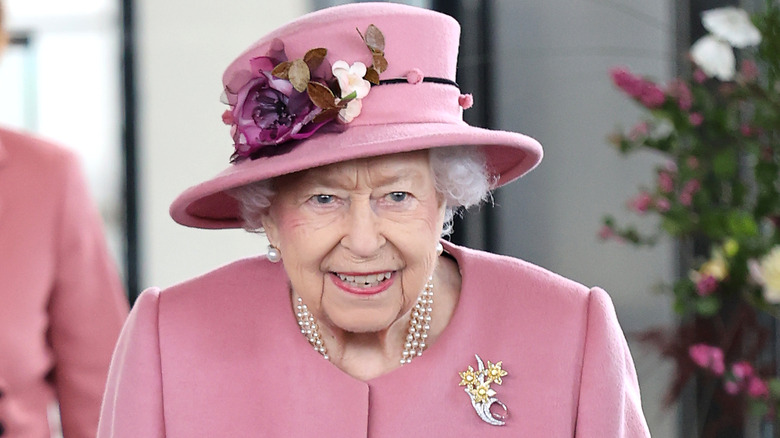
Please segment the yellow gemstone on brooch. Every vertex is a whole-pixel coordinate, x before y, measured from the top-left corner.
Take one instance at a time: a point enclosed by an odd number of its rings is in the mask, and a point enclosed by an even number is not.
[[[487,373],[487,378],[492,381],[499,385],[503,384],[502,383],[502,377],[507,375],[507,372],[502,369],[502,361],[498,361],[495,365],[488,360]]]
[[[467,370],[459,373],[461,380],[459,386],[468,386],[470,387],[477,383],[478,383],[478,378],[476,373],[470,365]]]

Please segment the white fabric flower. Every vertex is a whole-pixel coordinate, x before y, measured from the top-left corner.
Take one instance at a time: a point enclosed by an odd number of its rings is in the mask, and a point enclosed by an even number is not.
[[[332,71],[334,75],[338,80],[341,91],[341,98],[348,97],[351,93],[356,92],[356,99],[362,99],[368,94],[371,85],[369,81],[362,78],[366,75],[367,67],[363,62],[356,62],[349,66],[344,60],[339,60],[334,63],[332,67]]]
[[[699,39],[691,48],[690,54],[695,64],[702,69],[707,76],[712,77],[716,77],[722,81],[729,81],[733,79],[736,73],[736,62],[732,47],[724,41],[712,35],[708,35]]]
[[[766,301],[775,304],[780,303],[780,246],[776,246],[759,262],[752,260],[749,264],[749,271],[752,278],[764,288],[764,297]]]
[[[708,31],[717,37],[727,42],[732,46],[738,48],[743,48],[758,45],[761,41],[761,35],[759,31],[752,23],[748,14],[745,10],[734,7],[725,7],[706,11],[702,13],[702,24]]]
[[[347,106],[339,111],[339,121],[342,123],[350,123],[353,119],[359,115],[362,109],[362,101],[359,99],[355,99],[348,102]]]

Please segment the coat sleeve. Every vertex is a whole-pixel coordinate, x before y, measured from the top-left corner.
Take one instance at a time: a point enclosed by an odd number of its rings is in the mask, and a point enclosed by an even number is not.
[[[634,365],[627,343],[618,322],[612,302],[606,292],[598,288],[590,290],[588,305],[588,310],[575,437],[580,438],[600,438],[604,437],[625,438],[649,437],[650,433],[642,409],[638,382]]]
[[[156,438],[165,436],[163,412],[162,380],[158,328],[159,289],[145,290],[138,298],[122,331],[112,360],[105,392],[97,437],[102,438]]]
[[[61,156],[63,176],[59,189],[57,227],[55,242],[56,265],[54,281],[48,305],[49,326],[48,337],[54,360],[53,381],[60,407],[63,435],[69,438],[95,437],[101,402],[112,352],[128,310],[128,302],[113,260],[108,251],[101,219],[91,199],[76,156],[68,153]]]

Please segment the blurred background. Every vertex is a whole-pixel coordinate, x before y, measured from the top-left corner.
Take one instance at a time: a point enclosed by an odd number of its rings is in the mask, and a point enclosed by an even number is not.
[[[471,212],[457,226],[454,241],[523,258],[588,285],[604,287],[612,296],[636,360],[646,413],[654,437],[677,437],[681,419],[676,409],[661,406],[671,367],[631,337],[634,332],[675,321],[667,298],[654,292],[654,285],[674,277],[677,266],[676,248],[669,241],[649,250],[600,242],[597,236],[604,213],[629,217],[624,205],[646,177],[648,186],[659,157],[648,155],[622,158],[606,140],[615,127],[632,123],[640,112],[612,86],[607,70],[619,64],[661,80],[672,77],[697,30],[700,11],[730,2],[698,0],[546,0],[421,0],[404,2],[453,14],[463,26],[459,79],[463,91],[475,94],[475,106],[465,113],[471,124],[522,132],[538,139],[545,147],[545,161],[534,172],[496,194],[496,205]],[[232,149],[228,128],[221,123],[221,73],[228,63],[254,40],[279,25],[309,11],[347,2],[322,0],[234,0],[229,2],[172,0],[5,0],[13,43],[0,64],[0,123],[39,133],[79,152],[104,219],[114,255],[123,273],[131,302],[146,286],[168,286],[239,258],[265,252],[264,238],[241,231],[201,231],[178,226],[168,217],[168,205],[180,191],[219,172],[227,165]]]

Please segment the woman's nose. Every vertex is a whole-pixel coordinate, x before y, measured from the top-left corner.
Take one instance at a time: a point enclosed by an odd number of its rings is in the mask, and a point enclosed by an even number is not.
[[[379,250],[385,243],[385,239],[380,229],[380,219],[376,214],[373,209],[370,202],[353,202],[350,206],[346,232],[342,240],[342,245],[349,249],[355,256],[366,257],[370,257],[376,255]]]

